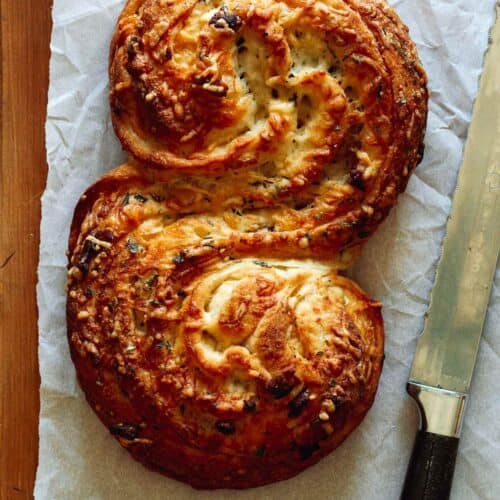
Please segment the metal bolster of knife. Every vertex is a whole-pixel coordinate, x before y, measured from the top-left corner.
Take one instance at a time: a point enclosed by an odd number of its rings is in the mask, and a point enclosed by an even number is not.
[[[420,430],[439,435],[460,438],[467,398],[467,394],[447,390],[425,385],[410,381],[407,385],[407,391],[417,403],[421,419],[420,426]]]

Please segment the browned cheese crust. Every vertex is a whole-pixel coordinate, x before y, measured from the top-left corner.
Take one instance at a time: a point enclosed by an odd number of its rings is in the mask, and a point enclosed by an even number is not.
[[[223,222],[224,215],[177,215],[180,192],[162,173],[144,174],[142,169],[126,164],[104,177],[88,190],[77,206],[71,232],[67,317],[70,346],[79,380],[93,409],[132,455],[153,469],[203,488],[227,487],[244,488],[287,478],[315,462],[336,447],[357,426],[373,402],[383,360],[383,325],[379,304],[370,300],[355,283],[337,274],[332,264],[310,259],[277,259],[272,247],[246,241],[245,235]],[[279,240],[279,232],[267,232],[269,238]]]
[[[420,159],[427,113],[426,79],[405,26],[383,0],[272,1],[268,0],[129,0],[119,19],[110,54],[111,103],[113,123],[123,145],[135,158],[99,180],[81,199],[75,211],[69,244],[68,337],[79,380],[93,409],[125,448],[147,466],[201,488],[245,488],[291,477],[333,450],[360,422],[373,402],[383,360],[383,324],[379,305],[339,271],[348,268],[360,247],[387,215]]]
[[[325,194],[324,203],[317,207],[316,218],[336,211],[338,224],[357,224],[356,238],[369,236],[392,207],[422,155],[428,96],[425,76],[407,29],[383,0],[305,1],[196,1],[130,0],[121,15],[111,48],[110,67],[112,117],[116,131],[124,147],[140,160],[158,168],[176,169],[216,176],[230,171],[256,185],[261,179],[265,181],[249,198],[265,205],[291,197],[299,205]]]

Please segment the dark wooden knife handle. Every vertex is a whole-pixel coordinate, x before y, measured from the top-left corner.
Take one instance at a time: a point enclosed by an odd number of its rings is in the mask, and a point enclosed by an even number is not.
[[[459,442],[459,438],[444,436],[420,430],[417,434],[402,493],[401,500],[449,500]]]

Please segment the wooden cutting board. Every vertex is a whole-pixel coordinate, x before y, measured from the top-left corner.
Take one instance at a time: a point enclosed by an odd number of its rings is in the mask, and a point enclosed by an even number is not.
[[[44,126],[46,111],[48,76],[49,44],[51,25],[51,0],[0,0],[0,54],[1,98],[0,121],[1,128],[0,199],[0,445],[0,500],[32,498],[38,450],[39,375],[37,361],[37,314],[35,292],[40,220],[40,198],[45,185],[46,173],[46,160],[44,142]]]

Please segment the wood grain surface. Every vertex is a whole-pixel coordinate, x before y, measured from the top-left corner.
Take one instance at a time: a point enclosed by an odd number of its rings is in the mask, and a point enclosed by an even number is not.
[[[1,88],[0,135],[1,153],[0,176],[0,445],[0,500],[32,498],[38,450],[39,375],[37,361],[37,314],[35,292],[40,220],[40,197],[44,189],[46,176],[46,161],[44,141],[44,126],[47,98],[51,0],[0,0]]]

